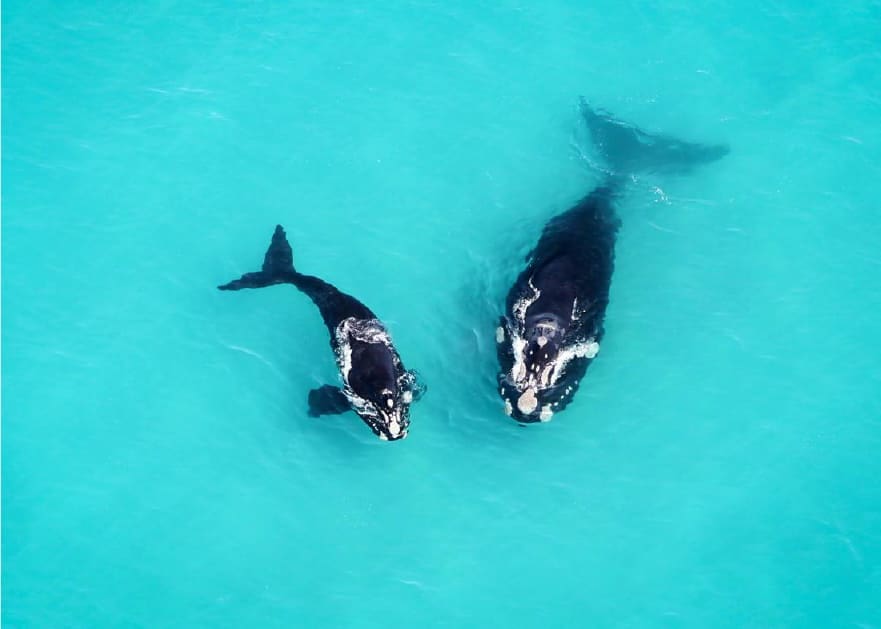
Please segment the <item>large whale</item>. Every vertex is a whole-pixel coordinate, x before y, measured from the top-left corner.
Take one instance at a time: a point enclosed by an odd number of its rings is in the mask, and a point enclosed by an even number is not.
[[[311,390],[308,396],[309,414],[313,416],[342,413],[352,409],[380,439],[391,441],[402,439],[408,435],[410,405],[424,390],[414,372],[405,368],[386,328],[374,313],[358,300],[317,277],[301,274],[294,269],[292,251],[282,226],[277,225],[260,271],[247,273],[240,278],[218,287],[222,290],[239,290],[245,288],[260,288],[278,284],[291,284],[307,295],[318,308],[330,335],[330,344],[335,356],[343,387],[327,385]]]
[[[500,367],[498,383],[506,414],[523,423],[548,421],[570,403],[588,367],[597,355],[604,335],[604,322],[614,265],[614,247],[620,222],[615,209],[617,197],[634,173],[650,171],[684,173],[698,165],[718,160],[730,151],[726,145],[706,145],[682,141],[668,136],[647,133],[592,107],[582,99],[581,115],[608,169],[603,182],[568,210],[552,218],[545,226],[537,244],[527,258],[527,266],[519,275],[507,296],[505,310],[496,330],[497,353]]]

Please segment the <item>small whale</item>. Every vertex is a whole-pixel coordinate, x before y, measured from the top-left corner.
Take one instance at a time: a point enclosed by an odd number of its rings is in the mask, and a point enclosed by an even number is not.
[[[527,266],[520,274],[507,295],[505,313],[500,319],[496,331],[496,345],[499,364],[498,389],[507,415],[522,423],[547,422],[571,402],[589,366],[599,353],[604,334],[604,323],[614,265],[614,250],[620,222],[614,203],[635,172],[687,173],[699,165],[719,160],[729,152],[727,145],[706,145],[682,141],[665,135],[647,133],[592,107],[582,99],[581,114],[593,140],[610,169],[602,183],[568,210],[552,218],[545,226],[536,246],[527,257]]]
[[[318,308],[330,335],[330,344],[335,356],[343,386],[325,385],[310,391],[308,396],[309,414],[314,417],[353,410],[380,439],[390,441],[400,440],[407,436],[410,422],[409,416],[411,403],[419,398],[425,389],[418,379],[416,372],[405,368],[385,326],[373,312],[358,300],[317,277],[301,274],[294,269],[292,251],[283,228],[277,225],[260,271],[249,273],[217,288],[226,291],[264,287],[280,284],[291,284],[307,295]]]

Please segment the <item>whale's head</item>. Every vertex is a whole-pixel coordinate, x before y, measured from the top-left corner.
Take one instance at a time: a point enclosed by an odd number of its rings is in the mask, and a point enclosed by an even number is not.
[[[522,333],[516,327],[509,324],[498,328],[496,341],[500,344],[499,355],[503,370],[498,377],[499,393],[503,399],[505,414],[522,423],[547,422],[568,404],[575,392],[588,363],[598,352],[600,346],[593,339],[577,342],[568,341],[561,321],[552,315],[533,319]]]
[[[415,372],[405,370],[385,328],[377,321],[359,321],[351,319],[346,330],[338,331],[337,338],[341,340],[341,373],[346,384],[344,391],[353,409],[376,436],[385,441],[401,440],[407,436],[410,423],[410,405],[420,396],[424,389],[419,383]]]
[[[412,398],[408,400],[406,392],[396,392],[392,389],[384,388],[370,399],[370,408],[356,411],[362,419],[378,438],[385,441],[393,441],[405,438],[408,434],[410,422],[410,402]]]

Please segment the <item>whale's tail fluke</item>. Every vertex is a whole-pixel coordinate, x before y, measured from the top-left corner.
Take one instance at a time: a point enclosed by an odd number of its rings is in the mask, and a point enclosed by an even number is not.
[[[621,176],[642,172],[686,173],[698,166],[720,159],[729,153],[729,146],[722,144],[703,144],[688,142],[665,135],[646,132],[632,125],[617,119],[607,112],[594,108],[582,97],[580,109],[594,143],[614,175]]]
[[[284,230],[281,225],[277,225],[269,247],[266,253],[261,271],[257,272],[247,273],[240,278],[217,287],[221,290],[239,290],[245,288],[259,288],[282,283],[294,283],[297,275],[293,265],[292,251],[285,234]]]

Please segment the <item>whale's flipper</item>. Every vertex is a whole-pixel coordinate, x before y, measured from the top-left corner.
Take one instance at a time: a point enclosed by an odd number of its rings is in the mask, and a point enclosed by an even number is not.
[[[351,406],[349,402],[342,392],[340,388],[330,385],[323,385],[325,386],[310,390],[308,397],[309,411],[309,415],[313,417],[317,417],[321,415],[339,414],[351,410]]]
[[[239,290],[245,288],[259,288],[282,283],[293,283],[296,273],[293,264],[292,250],[286,238],[285,232],[281,225],[277,225],[274,232],[270,245],[266,253],[261,271],[245,274],[239,279],[217,287],[221,290]]]
[[[722,144],[707,145],[684,141],[662,134],[648,133],[632,125],[617,119],[608,113],[592,108],[586,100],[581,98],[581,112],[589,130],[593,141],[610,167],[616,175],[626,175],[638,172],[663,172],[686,173],[699,165],[719,160],[730,152],[729,146]]]

